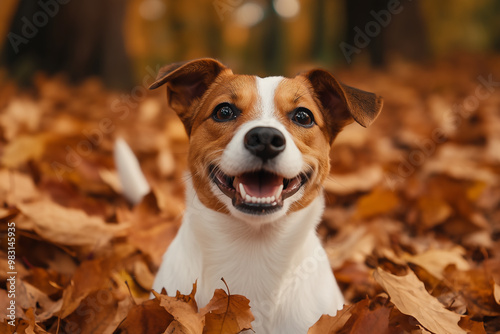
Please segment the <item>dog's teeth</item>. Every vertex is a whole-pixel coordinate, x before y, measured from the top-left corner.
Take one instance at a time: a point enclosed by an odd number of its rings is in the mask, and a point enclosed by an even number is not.
[[[239,188],[240,194],[243,199],[246,199],[247,194],[246,193],[246,192],[242,183],[239,183]]]
[[[271,196],[270,198],[270,202],[275,202],[276,199],[275,196]]]
[[[251,196],[250,197],[247,193],[245,196],[245,201],[247,202],[251,202],[252,201]]]
[[[257,198],[254,196],[252,196],[251,199],[252,202],[255,203],[257,202]]]
[[[275,197],[276,200],[280,198],[283,188],[283,185],[280,185],[274,197]]]

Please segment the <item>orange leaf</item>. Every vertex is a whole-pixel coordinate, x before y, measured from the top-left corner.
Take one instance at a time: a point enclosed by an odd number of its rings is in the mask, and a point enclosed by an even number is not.
[[[204,308],[200,310],[201,314],[205,315],[206,324],[204,329],[203,334],[218,334],[222,333],[227,334],[236,334],[244,330],[252,328],[251,323],[254,319],[254,317],[250,310],[249,301],[247,298],[241,295],[231,295],[228,287],[228,293],[221,289],[216,290],[213,297],[210,301]],[[223,280],[226,285],[227,288],[227,283]]]
[[[357,211],[356,216],[361,219],[369,218],[374,216],[387,213],[391,211],[397,207],[399,203],[399,200],[397,196],[393,191],[387,190],[376,190],[371,193],[360,198]]]

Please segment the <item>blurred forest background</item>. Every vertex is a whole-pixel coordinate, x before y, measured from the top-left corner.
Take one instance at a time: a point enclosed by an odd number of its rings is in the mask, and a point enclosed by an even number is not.
[[[75,82],[93,74],[102,77],[107,85],[113,88],[129,89],[148,73],[146,67],[202,57],[215,57],[240,72],[264,75],[279,74],[291,74],[312,64],[331,68],[369,64],[382,67],[400,59],[421,62],[459,52],[482,53],[500,50],[500,2],[495,0],[417,0],[351,0],[347,1],[307,0],[193,0],[186,1],[164,0],[39,0],[2,0],[0,15],[0,36],[6,36],[1,47],[1,63],[14,78],[26,83],[36,71],[41,70],[49,73],[64,72]]]

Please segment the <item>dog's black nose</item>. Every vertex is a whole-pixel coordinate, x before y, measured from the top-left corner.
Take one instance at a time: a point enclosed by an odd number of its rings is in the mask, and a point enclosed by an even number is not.
[[[247,150],[256,156],[264,160],[271,159],[275,157],[284,150],[286,145],[286,141],[284,135],[278,130],[274,128],[270,127],[255,127],[246,133],[244,140],[244,144]]]

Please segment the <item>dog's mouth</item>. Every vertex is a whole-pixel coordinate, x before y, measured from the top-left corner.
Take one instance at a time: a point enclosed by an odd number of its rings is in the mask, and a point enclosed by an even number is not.
[[[310,174],[302,173],[291,179],[263,170],[251,172],[247,172],[237,176],[230,176],[224,173],[219,169],[212,166],[209,171],[212,180],[225,195],[232,199],[233,206],[244,213],[261,215],[273,213],[283,207],[283,201],[296,193],[307,181],[310,178]]]

